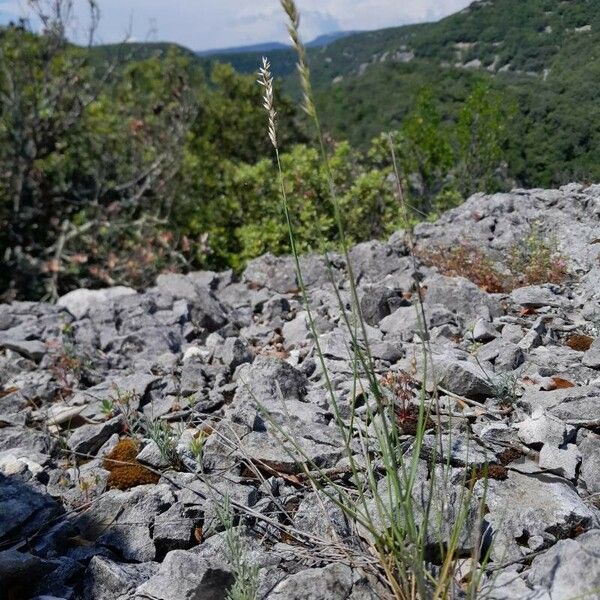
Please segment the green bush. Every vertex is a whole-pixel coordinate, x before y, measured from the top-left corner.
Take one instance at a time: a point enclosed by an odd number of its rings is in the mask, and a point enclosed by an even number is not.
[[[238,75],[230,66],[214,64],[207,77],[190,54],[177,47],[159,45],[154,56],[143,46],[143,59],[112,60],[114,52],[73,47],[64,38],[62,24],[39,36],[23,25],[0,28],[0,173],[0,251],[7,267],[0,276],[0,296],[7,298],[53,298],[73,288],[121,284],[144,288],[163,270],[243,268],[247,261],[263,253],[289,253],[291,249],[279,202],[275,165],[268,157],[269,142],[264,129],[260,92],[253,76]],[[415,219],[426,218],[456,204],[471,191],[496,188],[495,174],[504,157],[504,113],[498,96],[487,86],[475,86],[473,92],[451,112],[446,112],[435,92],[420,81],[418,94],[403,100],[409,110],[391,134]],[[376,136],[368,150],[358,150],[347,142],[325,139],[331,174],[349,243],[388,236],[400,224],[398,201],[390,179],[389,134]],[[299,252],[318,252],[338,248],[340,239],[331,204],[327,168],[311,148],[304,121],[276,85],[281,160]],[[367,97],[357,109],[369,118],[374,109]],[[344,117],[356,121],[351,112]]]

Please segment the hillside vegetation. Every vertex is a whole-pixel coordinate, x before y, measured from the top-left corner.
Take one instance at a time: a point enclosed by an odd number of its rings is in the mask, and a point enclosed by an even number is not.
[[[598,88],[600,33],[600,2],[596,0],[570,2],[559,0],[489,0],[474,3],[462,11],[438,22],[359,33],[321,48],[308,50],[314,84],[319,96],[320,109],[324,123],[333,135],[363,147],[380,131],[399,127],[423,87],[431,89],[441,112],[449,119],[475,86],[485,82],[502,97],[502,103],[517,108],[510,125],[507,152],[508,174],[521,186],[552,186],[575,180],[597,180],[600,176]],[[285,89],[296,92],[293,51],[279,51],[270,55],[275,74],[283,78]],[[247,53],[223,58],[241,72],[253,72],[260,56]]]
[[[175,44],[126,44],[77,48],[65,42],[66,23],[53,26],[43,36],[32,33],[26,22],[0,29],[0,171],[0,250],[6,267],[0,276],[0,294],[7,298],[54,298],[74,287],[124,284],[144,287],[163,270],[242,268],[252,258],[266,252],[278,254],[291,250],[278,201],[278,176],[270,154],[260,92],[255,80],[261,55],[250,53],[201,57]],[[429,219],[478,191],[493,192],[516,186],[549,186],[573,180],[600,179],[600,118],[597,99],[598,0],[575,2],[498,0],[478,3],[439,22],[350,35],[321,47],[308,48],[313,84],[350,243],[388,235],[399,226],[398,198],[392,181],[391,146],[396,153],[413,220]],[[300,251],[321,251],[337,247],[339,238],[329,199],[330,191],[305,116],[295,108],[300,97],[293,52],[277,49],[270,57],[276,77],[282,162]]]

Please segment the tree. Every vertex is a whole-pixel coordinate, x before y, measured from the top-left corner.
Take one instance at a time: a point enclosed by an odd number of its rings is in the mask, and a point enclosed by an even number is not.
[[[503,160],[506,137],[506,123],[508,111],[502,109],[502,101],[500,95],[495,95],[487,84],[480,82],[466,100],[459,114],[456,129],[456,135],[458,159],[458,187],[463,196],[466,197],[477,191],[494,191],[498,187],[497,172]]]
[[[435,103],[431,90],[425,87],[418,96],[415,106],[403,123],[401,130],[402,135],[399,156],[404,171],[410,179],[411,175],[417,175],[417,181],[412,185],[413,197],[417,204],[420,211],[426,214],[430,212],[435,195],[440,192],[454,163],[454,154],[449,138],[448,130]]]
[[[0,172],[0,249],[5,267],[0,276],[0,289],[5,297],[55,297],[73,285],[96,285],[121,281],[117,263],[126,260],[131,248],[119,248],[119,241],[128,241],[123,231],[137,228],[147,234],[148,225],[168,215],[166,186],[178,169],[179,143],[188,127],[191,111],[185,98],[188,88],[184,68],[174,56],[165,66],[149,60],[118,70],[114,64],[102,68],[91,64],[89,48],[74,47],[64,35],[70,25],[72,0],[48,0],[31,2],[44,29],[37,35],[26,22],[0,29]],[[90,15],[88,38],[90,46],[99,15],[94,0],[89,0]]]
[[[202,255],[196,255],[196,265],[212,268],[240,267],[248,254],[241,258],[239,239],[234,232],[245,225],[253,227],[255,214],[250,212],[251,201],[243,198],[246,193],[243,186],[252,184],[244,182],[253,165],[271,153],[265,125],[261,91],[254,76],[239,75],[229,65],[217,64],[212,67],[209,85],[198,87],[198,112],[186,136],[183,163],[178,177],[177,208],[173,223],[182,233],[191,238],[203,237],[207,243],[202,248]],[[286,148],[304,139],[293,104],[275,87],[282,148]],[[262,247],[257,239],[251,245],[256,248]],[[268,170],[269,161],[257,170]]]

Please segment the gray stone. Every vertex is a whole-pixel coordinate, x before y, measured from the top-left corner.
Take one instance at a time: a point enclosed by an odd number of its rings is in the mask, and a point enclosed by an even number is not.
[[[322,466],[333,466],[343,454],[343,443],[338,428],[327,426],[332,416],[322,409],[304,400],[308,383],[304,375],[283,361],[259,355],[253,364],[237,369],[238,385],[233,401],[226,410],[226,414],[241,430],[235,431],[225,424],[220,436],[229,440],[234,453],[285,472],[296,472],[301,469],[302,453],[292,449],[295,444],[303,450],[307,458]],[[216,466],[224,458],[221,453],[231,454],[231,450],[226,452],[219,441],[209,440],[205,448],[205,459]]]
[[[103,423],[84,425],[74,430],[68,440],[68,446],[76,454],[78,459],[84,460],[89,455],[94,455],[107,440],[114,434],[121,434],[125,426],[125,419],[121,414]]]
[[[354,346],[353,336],[359,340],[359,344],[365,347],[363,332],[354,332],[353,335],[346,331],[342,329],[337,329],[319,336],[319,340],[322,352],[325,357],[344,362],[348,369],[352,369],[351,363],[357,356]],[[365,328],[369,345],[381,341],[382,334],[379,330],[366,326]]]
[[[408,483],[409,460],[405,465],[406,469],[390,486],[391,476],[383,477],[377,484],[377,498],[367,502],[366,507],[360,502],[356,507],[363,520],[372,522],[372,529],[383,532],[389,527],[391,518],[400,519],[410,518],[419,528],[428,518],[426,546],[432,548],[449,543],[453,526],[460,519],[465,519],[457,541],[457,553],[468,553],[473,550],[478,542],[476,532],[478,525],[478,503],[475,498],[467,499],[462,482],[464,469],[447,469],[438,465],[433,468],[434,475],[429,475],[430,468],[425,460],[418,461],[414,482],[411,489],[410,517],[398,514],[404,505],[401,496]],[[373,540],[373,532],[359,525],[358,530],[364,538]]]
[[[385,286],[374,286],[364,290],[360,303],[362,316],[369,325],[373,326],[380,322],[383,318],[389,315],[400,306],[411,304],[403,298],[401,290],[392,289]]]
[[[429,457],[436,456],[437,462],[444,463],[447,461],[454,466],[482,466],[487,463],[493,461],[494,454],[482,446],[474,439],[469,437],[465,434],[453,433],[455,434],[443,434],[439,437],[434,435],[425,435],[423,439],[423,455]]]
[[[576,478],[577,469],[581,461],[581,454],[575,444],[567,444],[565,448],[558,448],[551,445],[544,445],[540,452],[539,459],[539,464],[540,468],[574,481]]]
[[[526,583],[524,579],[516,569],[509,568],[496,573],[488,581],[483,584],[481,592],[482,596],[491,600],[552,600],[547,594],[541,595],[539,590],[532,590],[530,586]]]
[[[439,304],[462,318],[467,326],[473,325],[480,317],[487,318],[499,316],[502,308],[497,300],[483,291],[470,281],[462,277],[448,277],[441,275],[432,275],[423,282],[426,289],[425,296],[425,302],[430,305]]]
[[[3,592],[10,588],[21,593],[25,598],[28,591],[35,590],[39,585],[41,578],[55,570],[58,565],[50,561],[44,560],[31,554],[14,550],[0,551],[0,581],[2,585]]]
[[[185,550],[173,550],[167,554],[157,573],[146,582],[137,588],[136,594],[144,598],[151,598],[155,600],[225,600],[229,588],[235,580],[229,565],[223,560],[206,558]]]
[[[180,385],[180,394],[184,396],[190,395],[202,390],[207,383],[207,378],[205,366],[203,360],[198,356],[192,356],[186,360],[184,360],[181,372]]]
[[[542,539],[549,543],[554,542],[557,537],[567,536],[575,525],[597,526],[597,513],[585,504],[570,484],[563,479],[550,474],[536,475],[528,475],[509,470],[508,479],[504,481],[492,480],[476,483],[476,489],[481,493],[485,491],[486,503],[489,509],[486,519],[491,525],[493,538],[492,559],[504,561],[507,556],[515,557],[523,556],[540,546],[535,542],[533,548],[527,547],[527,540]]]
[[[347,600],[353,585],[353,577],[352,570],[346,565],[339,563],[333,563],[323,568],[307,569],[290,576],[278,584],[268,596],[268,600],[322,600],[326,598],[330,600]]]
[[[564,298],[559,295],[547,286],[536,285],[532,286],[518,288],[512,291],[509,298],[516,304],[534,308],[538,308],[547,306],[552,307],[561,307],[567,304]]]
[[[25,340],[13,339],[7,336],[0,334],[0,347],[2,347],[16,352],[21,355],[36,361],[41,360],[48,351],[48,347],[43,342],[36,340]]]
[[[308,460],[321,468],[332,467],[341,459],[344,454],[341,435],[335,429],[316,425],[312,425],[313,431],[307,431],[306,427],[311,427],[309,420],[303,423],[305,430],[297,426],[278,436],[274,427],[266,424],[267,432],[258,431],[251,431],[244,436],[240,444],[238,459],[246,458],[258,464],[262,464],[279,472],[292,474],[303,471],[302,463]],[[281,416],[271,414],[270,418],[281,422]]]
[[[476,353],[477,358],[481,361],[487,361],[493,364],[495,371],[511,371],[519,367],[524,361],[524,355],[523,350],[514,343],[503,338],[497,338],[478,349]]]
[[[531,416],[523,421],[515,424],[519,432],[519,437],[523,443],[533,446],[549,445],[557,448],[568,442],[573,440],[576,432],[575,427],[566,424],[561,420],[546,413],[543,408],[539,407],[533,411]]]
[[[239,365],[252,362],[254,355],[250,348],[249,344],[244,340],[240,338],[227,338],[222,346],[216,351],[215,356],[219,358],[232,374]]]
[[[142,449],[137,456],[137,460],[156,469],[163,469],[170,466],[169,460],[164,455],[155,441],[151,440]]]
[[[238,374],[238,389],[236,393],[237,403],[244,405],[256,405],[257,402],[264,403],[271,401],[278,401],[282,398],[286,400],[290,399],[301,400],[306,393],[308,382],[305,376],[296,369],[280,359],[266,356],[258,356],[252,365],[248,365]]]
[[[323,494],[318,492],[307,495],[301,502],[294,516],[294,525],[297,530],[316,536],[321,539],[331,539],[337,536],[345,538],[349,535],[350,531],[348,522],[342,510]]]
[[[158,289],[165,294],[180,300],[186,300],[192,322],[197,326],[211,332],[223,327],[227,322],[227,308],[216,297],[210,287],[210,282],[205,278],[191,275],[171,274],[162,274],[157,279]]]
[[[156,551],[151,535],[154,519],[162,512],[168,509],[175,499],[168,486],[163,484],[138,486],[127,491],[111,490],[99,497],[84,514],[77,518],[76,525],[85,539],[94,539],[98,545],[106,547],[116,552],[127,561],[147,562],[155,559]]]
[[[154,522],[153,535],[153,540],[159,554],[162,554],[175,549],[188,549],[198,542],[194,538],[194,532],[195,528],[201,526],[204,520],[204,513],[197,507],[187,507],[179,502],[172,506],[166,511],[157,516]]]
[[[566,599],[574,597],[596,599],[600,598],[600,530],[595,530],[583,534],[575,539],[568,539],[560,541],[540,556],[535,557],[527,576],[529,583],[547,591],[552,599]]]
[[[474,398],[489,397],[493,396],[493,388],[490,379],[491,375],[486,374],[480,366],[467,361],[459,361],[440,357],[439,359],[433,358],[439,385],[444,389],[456,394],[470,398]]]
[[[264,287],[281,294],[291,293],[299,288],[296,279],[296,271],[291,257],[276,257],[271,254],[266,254],[258,258],[251,260],[248,264],[243,274],[242,279],[245,284],[256,288]]]
[[[498,337],[498,332],[490,322],[483,319],[478,319],[473,329],[473,340],[477,342],[488,342]]]
[[[516,344],[522,339],[525,333],[520,325],[515,324],[511,323],[507,323],[502,329],[501,334],[502,338],[507,341]]]
[[[207,331],[215,331],[220,328],[224,327],[227,323],[227,312],[225,306],[218,301],[213,293],[206,290],[200,289],[195,299],[190,306],[191,322]]]
[[[384,341],[371,343],[370,346],[371,353],[373,358],[383,360],[393,364],[405,356],[405,350],[400,342],[391,340]]]
[[[580,430],[577,441],[582,458],[579,481],[583,484],[587,492],[591,494],[600,494],[600,435],[591,432],[587,430]]]
[[[139,407],[152,385],[160,379],[156,376],[145,373],[134,373],[130,375],[108,377],[102,382],[85,390],[79,390],[70,398],[70,404],[76,406],[85,405],[83,415],[90,418],[99,419],[104,417],[101,408],[102,401],[110,400],[118,404],[119,400],[126,401],[130,409],[135,410]]]
[[[540,346],[543,343],[543,339],[539,332],[534,329],[530,329],[522,339],[518,342],[518,348],[524,351],[529,351]]]
[[[190,277],[185,275],[172,273],[165,273],[158,276],[156,282],[158,290],[176,298],[190,300],[194,300],[196,296],[198,288],[210,289],[210,282],[195,281]]]
[[[83,589],[83,600],[125,600],[131,597],[136,588],[147,580],[157,572],[159,566],[157,563],[149,562],[137,564],[118,563],[105,557],[97,555],[92,558],[85,573]]]
[[[352,266],[355,279],[358,283],[362,283],[366,282],[377,283],[381,282],[387,275],[401,271],[407,271],[412,268],[412,260],[408,257],[403,255],[403,250],[378,241],[371,241],[358,244],[350,250],[350,261]]]
[[[585,366],[596,369],[600,368],[600,338],[596,338],[593,342],[589,350],[583,355],[582,362]]]
[[[58,299],[57,304],[64,307],[77,319],[81,319],[97,309],[102,309],[106,307],[106,304],[121,297],[138,294],[134,289],[122,286],[108,288],[97,290],[81,289],[75,290],[64,295]]]
[[[392,313],[382,319],[379,324],[381,331],[389,335],[402,340],[410,341],[419,330],[419,321],[416,310],[413,306],[403,306],[398,308]],[[450,315],[451,320],[453,315]]]
[[[411,341],[416,334],[422,333],[423,327],[421,315],[416,307],[411,305],[397,308],[393,313],[381,320],[379,324],[381,330],[389,336],[395,338],[407,341]],[[441,326],[445,324],[455,324],[457,319],[456,315],[441,305],[426,305],[425,310],[425,317],[428,328]]]
[[[6,477],[0,474],[0,541],[8,540],[13,543],[38,531],[47,521],[60,515],[63,511],[62,507],[42,489],[35,485],[35,481],[25,483],[14,477]]]
[[[1,428],[0,443],[0,451],[4,450],[27,449],[33,454],[40,453],[49,454],[55,445],[55,440],[50,437],[47,432],[37,430],[30,428],[24,428],[20,426],[6,426]]]
[[[564,421],[583,422],[596,420],[600,403],[600,389],[593,385],[548,391],[539,391],[529,390],[520,398],[520,403],[531,411],[538,407],[543,408],[550,414]]]
[[[263,304],[261,312],[263,319],[269,322],[279,319],[287,319],[291,310],[291,305],[288,299],[283,295],[271,295],[267,301]]]
[[[61,299],[62,308],[35,302],[18,302],[0,307],[0,389],[0,471],[9,475],[0,479],[0,548],[18,543],[26,564],[29,551],[54,569],[46,587],[25,593],[65,598],[124,600],[225,598],[234,576],[218,511],[223,494],[229,495],[237,517],[245,507],[274,519],[287,509],[295,527],[309,534],[353,543],[355,533],[372,542],[368,532],[350,527],[341,511],[322,494],[292,484],[306,459],[326,468],[344,469],[351,463],[338,428],[299,290],[293,258],[268,255],[252,261],[238,283],[232,273],[162,274],[155,288],[138,293],[128,289],[79,290]],[[485,493],[486,519],[493,542],[493,575],[483,577],[481,595],[499,600],[558,600],[592,581],[598,549],[579,531],[598,527],[600,437],[596,432],[600,404],[599,341],[587,353],[573,351],[563,342],[574,330],[596,335],[600,329],[600,244],[595,244],[600,222],[600,187],[568,186],[555,190],[520,190],[492,196],[477,194],[433,223],[422,223],[414,229],[418,248],[451,248],[463,239],[500,264],[531,233],[555,240],[573,275],[561,285],[532,286],[507,294],[488,294],[463,278],[437,275],[434,268],[414,263],[404,231],[387,242],[365,242],[351,249],[350,265],[339,255],[300,257],[316,329],[342,420],[348,418],[357,399],[352,446],[356,463],[365,468],[361,443],[376,448],[374,435],[382,422],[367,376],[353,377],[353,349],[342,315],[353,306],[347,278],[349,266],[354,271],[377,378],[399,369],[423,378],[422,351],[417,313],[408,295],[420,283],[434,368],[428,372],[427,390],[433,391],[433,372],[441,384],[440,408],[468,418],[441,416],[442,429],[426,435],[412,493],[412,520],[420,528],[427,505],[434,511],[427,530],[427,557],[448,542],[452,524],[466,517],[457,552],[469,556],[480,541],[480,500]],[[113,401],[113,412],[150,418],[163,417],[178,435],[177,452],[190,473],[165,469],[160,484],[106,491],[108,475],[101,460],[120,438],[114,432],[91,460],[64,467],[51,432],[62,429],[77,449],[89,450],[106,439],[103,400]],[[269,524],[245,517],[235,531],[243,538],[245,554],[258,569],[259,598],[336,598],[370,600],[385,596],[358,573],[316,557],[314,562],[298,563],[298,548],[281,543],[265,547]],[[509,462],[507,478],[476,483],[477,496],[462,513],[466,472],[500,460],[501,452],[522,443],[534,450]],[[84,363],[64,380],[55,368],[53,342],[62,337]],[[155,442],[147,442],[137,458],[162,470],[166,465]],[[200,429],[207,434],[200,465],[188,448]],[[373,459],[381,497],[392,498],[375,452]],[[367,508],[383,530],[389,524],[374,500]],[[578,387],[556,390],[555,376],[567,379]],[[501,398],[510,396],[512,412],[497,412]],[[401,451],[410,453],[412,437],[401,438]],[[441,442],[443,447],[434,466],[427,463]],[[457,573],[457,587],[466,582],[464,564]],[[254,468],[262,471],[262,483],[247,476]],[[474,358],[469,341],[482,342]],[[200,545],[194,535],[201,525],[204,539]],[[522,306],[540,308],[534,318]],[[353,485],[341,474],[341,485]],[[487,587],[497,577],[497,590]],[[265,358],[269,352],[285,359]]]
[[[496,372],[500,372],[513,371],[519,368],[525,361],[525,356],[521,348],[514,344],[507,343],[499,349],[498,354],[493,362],[494,366]]]
[[[307,313],[301,310],[292,320],[285,323],[284,324],[282,332],[286,348],[290,349],[299,347],[306,344],[310,334],[307,318]]]

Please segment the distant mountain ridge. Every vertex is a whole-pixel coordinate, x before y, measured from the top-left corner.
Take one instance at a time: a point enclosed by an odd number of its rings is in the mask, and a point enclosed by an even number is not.
[[[257,53],[270,52],[276,50],[286,50],[290,49],[290,46],[279,42],[267,42],[250,45],[204,50],[195,52],[196,55],[202,57],[210,57],[216,55],[232,55],[242,53]]]
[[[242,54],[249,53],[260,53],[284,50],[291,50],[291,46],[280,42],[266,42],[242,46],[221,48],[198,51],[194,53],[200,57],[206,57]],[[306,44],[307,47],[314,48],[325,46],[345,37],[359,32],[357,31],[337,31],[320,35]]]

